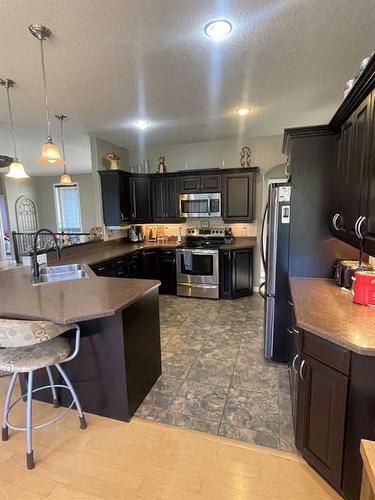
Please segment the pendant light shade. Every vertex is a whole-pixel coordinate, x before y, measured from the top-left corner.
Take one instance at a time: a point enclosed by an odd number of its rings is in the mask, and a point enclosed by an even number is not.
[[[67,116],[60,113],[54,116],[60,121],[60,127],[61,141],[63,157],[63,162],[64,166],[63,173],[60,178],[60,184],[65,185],[69,185],[73,184],[72,180],[69,174],[67,173],[66,164],[65,146],[64,141],[63,126],[63,122],[67,117]]]
[[[47,82],[45,62],[44,53],[43,42],[48,39],[52,34],[51,30],[44,26],[35,24],[29,26],[29,30],[32,35],[40,41],[41,53],[42,72],[45,98],[45,104],[47,128],[47,141],[42,146],[41,155],[38,161],[39,164],[52,165],[62,165],[64,161],[61,156],[58,148],[52,139],[51,132],[51,128],[49,108],[49,104],[47,86]]]
[[[16,141],[16,136],[13,116],[11,104],[10,95],[9,89],[15,87],[15,82],[10,79],[0,79],[0,84],[6,88],[7,94],[10,121],[14,151],[14,158],[13,162],[9,165],[9,171],[6,175],[7,177],[16,179],[27,178],[29,177],[25,171],[23,165],[19,162],[18,157]]]
[[[62,165],[64,162],[61,157],[60,152],[57,146],[51,141],[53,140],[49,140],[42,145],[40,158],[38,159],[38,163],[41,164]]]
[[[18,162],[19,161],[15,161],[9,166],[9,171],[6,175],[6,177],[12,178],[16,179],[29,178],[29,176],[25,171],[23,166],[22,163]]]

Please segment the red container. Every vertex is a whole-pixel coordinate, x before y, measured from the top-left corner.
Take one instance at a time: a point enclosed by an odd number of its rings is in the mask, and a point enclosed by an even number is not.
[[[353,298],[354,302],[359,304],[366,305],[371,305],[375,306],[375,271],[356,271],[354,275],[353,282]]]

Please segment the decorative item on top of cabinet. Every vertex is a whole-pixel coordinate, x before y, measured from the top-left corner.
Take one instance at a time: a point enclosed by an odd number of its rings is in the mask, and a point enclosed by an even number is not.
[[[119,168],[118,161],[121,159],[120,156],[119,156],[114,153],[107,153],[104,158],[108,161],[110,162],[110,170],[118,170]]]
[[[158,162],[157,172],[158,174],[162,174],[166,173],[165,158],[164,156],[163,156],[159,158],[159,164]]]
[[[251,166],[251,155],[250,148],[247,146],[246,146],[242,148],[240,152],[240,161],[241,167],[245,168]]]

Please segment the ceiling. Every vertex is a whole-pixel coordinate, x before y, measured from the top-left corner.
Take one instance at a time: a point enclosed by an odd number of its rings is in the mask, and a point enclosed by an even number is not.
[[[375,0],[136,0],[0,0],[1,31],[0,36],[0,76],[14,79],[18,86],[12,91],[15,118],[19,127],[20,149],[27,157],[37,158],[40,144],[45,138],[39,45],[26,28],[31,23],[46,24],[55,35],[45,44],[50,100],[53,113],[63,112],[71,118],[65,124],[68,159],[76,172],[90,169],[87,133],[92,133],[123,146],[182,143],[230,138],[240,135],[257,136],[282,133],[284,127],[327,122],[341,101],[346,80],[352,77],[361,62],[374,48]],[[219,44],[206,37],[203,30],[205,23],[217,18],[226,18],[234,25],[231,35]],[[0,93],[0,146],[2,154],[10,136],[7,128],[8,116],[5,95]],[[249,104],[254,111],[242,120],[232,110],[240,104]],[[142,133],[131,125],[138,117],[151,121],[151,127]]]

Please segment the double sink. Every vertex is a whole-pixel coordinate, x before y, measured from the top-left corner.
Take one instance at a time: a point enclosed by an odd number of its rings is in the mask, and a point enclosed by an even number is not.
[[[84,268],[82,264],[72,264],[70,265],[48,266],[40,267],[40,273],[38,281],[36,284],[55,282],[61,281],[74,280],[88,278],[88,275]]]

